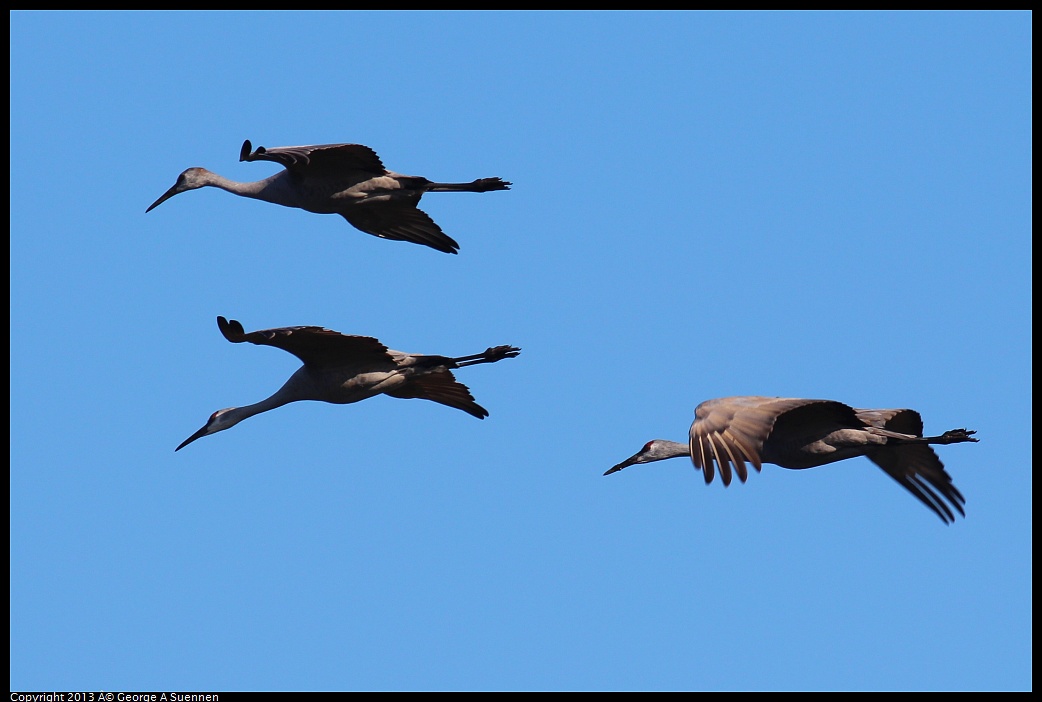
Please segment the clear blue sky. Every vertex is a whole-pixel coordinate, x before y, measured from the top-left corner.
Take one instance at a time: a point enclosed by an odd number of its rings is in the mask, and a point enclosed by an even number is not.
[[[11,18],[11,689],[540,690],[1027,690],[1032,688],[1031,15],[1027,13],[15,13]],[[738,394],[831,398],[862,407],[915,407],[932,433],[963,426],[978,430],[979,442],[938,448],[966,502],[967,517],[948,527],[865,458],[800,472],[767,466],[744,485],[709,485],[682,459],[601,474],[652,438],[683,440],[700,400]],[[509,193],[426,195],[421,206],[462,246],[458,256],[364,235],[341,220],[202,189],[144,211],[189,166],[203,166],[239,181],[266,178],[278,166],[237,161],[245,138],[265,147],[351,141],[372,146],[391,170],[447,181],[499,175],[515,184]],[[523,347],[520,358],[457,373],[492,415],[483,421],[435,403],[381,397],[348,406],[296,402],[173,452],[216,409],[255,402],[273,392],[300,364],[280,350],[225,342],[215,316],[239,318],[248,330],[307,323],[379,338],[395,350],[463,356],[500,343]]]

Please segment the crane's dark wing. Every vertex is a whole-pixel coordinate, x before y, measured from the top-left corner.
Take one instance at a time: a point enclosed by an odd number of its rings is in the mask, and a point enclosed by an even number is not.
[[[948,503],[963,516],[965,499],[954,485],[952,478],[933,449],[925,444],[907,444],[895,443],[866,453],[867,457],[879,466],[889,475],[947,523],[954,521],[954,514]],[[858,409],[857,416],[871,426],[915,437],[923,436],[923,424],[921,416],[917,411],[908,409],[884,409],[880,410]]]
[[[954,514],[944,500],[948,501],[961,515],[966,516],[963,507],[965,499],[953,483],[952,479],[933,449],[925,444],[896,444],[868,452],[867,457],[875,463],[942,519],[946,523],[954,522]]]
[[[764,460],[763,446],[770,435],[773,447],[779,448],[779,437],[786,437],[795,446],[803,446],[805,436],[820,433],[823,427],[862,426],[853,409],[842,403],[826,400],[748,396],[712,399],[702,403],[695,410],[696,419],[691,426],[689,437],[689,449],[694,466],[702,470],[707,485],[714,479],[714,462],[726,487],[732,481],[732,464],[741,482],[745,482],[748,475],[745,460],[759,471]]]
[[[343,365],[348,363],[370,365],[386,363],[393,367],[394,362],[386,347],[375,338],[362,336],[351,336],[317,326],[303,326],[268,329],[245,333],[241,323],[218,316],[217,320],[220,331],[228,341],[235,343],[247,342],[259,345],[273,346],[297,356],[304,364],[317,368]]]
[[[434,373],[412,377],[402,386],[392,391],[387,391],[386,394],[397,398],[414,399],[426,399],[459,409],[480,419],[489,415],[488,411],[476,403],[468,388],[464,385],[458,382],[450,371],[446,370]]]
[[[769,433],[776,415],[762,408],[763,402],[771,398],[751,397],[731,397],[711,400],[699,404],[695,410],[696,419],[691,426],[689,434],[689,451],[693,464],[702,471],[706,484],[711,483],[715,476],[714,465],[718,466],[724,486],[729,485],[732,479],[732,463],[741,483],[745,482],[748,476],[745,460],[749,462],[759,471],[763,467],[760,454],[763,442]]]
[[[425,213],[410,203],[398,201],[373,201],[362,202],[352,206],[345,212],[340,212],[349,223],[363,232],[382,238],[419,244],[430,247],[442,252],[456,254],[459,248],[458,243],[444,233],[440,227]]]
[[[359,144],[336,144],[266,148],[262,146],[253,151],[250,141],[245,140],[240,153],[240,161],[251,161],[264,160],[278,163],[297,175],[312,177],[346,177],[351,174],[357,174],[356,178],[358,182],[377,176],[384,176],[387,172],[378,156],[370,147]]]

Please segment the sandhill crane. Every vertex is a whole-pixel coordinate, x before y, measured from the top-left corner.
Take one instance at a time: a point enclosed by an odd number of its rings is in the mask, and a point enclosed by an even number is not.
[[[491,347],[478,354],[460,357],[412,354],[391,350],[373,337],[345,335],[316,325],[268,329],[245,333],[240,322],[219,316],[217,320],[220,331],[228,341],[235,343],[247,342],[279,348],[298,357],[305,364],[293,374],[279,390],[266,399],[252,405],[222,409],[213,413],[203,427],[179,445],[175,451],[202,437],[227,429],[247,418],[295,401],[313,400],[339,404],[353,403],[381,394],[399,398],[426,399],[459,409],[481,420],[489,414],[486,409],[477,404],[466,386],[456,381],[450,369],[493,362],[518,356],[521,349],[507,345]]]
[[[969,429],[953,429],[939,436],[923,437],[923,421],[917,411],[909,409],[856,409],[837,401],[753,396],[739,396],[709,400],[697,405],[687,444],[664,440],[651,440],[635,455],[605,471],[605,476],[632,465],[685,456],[702,472],[707,485],[714,480],[714,462],[726,487],[732,482],[732,466],[742,483],[747,480],[746,460],[759,471],[763,462],[791,469],[805,469],[859,456],[866,456],[939,516],[946,524],[955,520],[946,500],[963,516],[965,500],[929,444],[947,444],[978,441]]]
[[[340,214],[353,226],[364,232],[381,238],[422,244],[446,253],[457,253],[459,245],[416,205],[425,192],[485,192],[509,189],[511,184],[497,177],[483,178],[467,183],[438,183],[419,176],[409,176],[386,170],[377,154],[369,147],[358,144],[335,144],[252,149],[251,141],[246,140],[241,147],[240,161],[272,161],[282,165],[284,170],[263,180],[252,182],[235,182],[198,166],[182,172],[174,185],[145,210],[150,211],[176,194],[208,186],[216,187],[238,195],[321,214]]]

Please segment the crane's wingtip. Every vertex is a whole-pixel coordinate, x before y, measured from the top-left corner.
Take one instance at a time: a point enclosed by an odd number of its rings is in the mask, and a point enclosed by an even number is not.
[[[252,145],[249,139],[244,140],[240,153],[240,162],[247,161],[252,151]]]
[[[244,341],[245,333],[244,328],[240,322],[234,319],[229,320],[222,316],[218,316],[217,319],[219,330],[226,339],[231,342],[236,343]]]

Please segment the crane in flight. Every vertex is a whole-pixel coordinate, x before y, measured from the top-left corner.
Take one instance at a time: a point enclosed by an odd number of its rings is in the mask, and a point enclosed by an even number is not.
[[[319,326],[301,326],[267,329],[246,333],[240,322],[217,316],[218,327],[225,338],[232,343],[247,342],[281,349],[298,357],[304,364],[273,395],[254,404],[218,410],[211,415],[204,426],[179,445],[175,452],[202,437],[227,429],[252,416],[296,401],[313,400],[339,404],[350,404],[381,394],[399,398],[414,398],[430,400],[461,410],[479,419],[489,416],[487,410],[476,403],[468,388],[455,379],[451,370],[478,364],[492,363],[519,355],[520,348],[506,345],[491,347],[479,354],[457,357],[415,354],[391,350],[373,337],[346,335]]]
[[[744,483],[748,476],[747,461],[759,472],[764,462],[790,469],[804,469],[865,455],[948,524],[954,521],[953,509],[964,516],[965,499],[955,486],[937,455],[930,446],[977,441],[972,430],[952,429],[939,436],[924,437],[922,419],[917,411],[909,409],[857,409],[836,401],[755,396],[736,396],[709,400],[697,405],[687,444],[665,440],[650,440],[639,452],[605,472],[607,476],[631,465],[687,456],[710,484],[717,470],[725,487],[731,484],[733,473]]]
[[[250,140],[245,140],[240,151],[240,161],[273,161],[285,169],[263,180],[251,182],[236,182],[200,167],[189,168],[180,174],[175,184],[146,209],[146,213],[179,193],[210,186],[238,195],[321,214],[340,214],[353,226],[361,231],[385,239],[421,244],[445,253],[458,253],[459,245],[417,206],[423,194],[429,192],[485,192],[509,189],[511,183],[497,177],[483,178],[463,183],[434,182],[424,177],[404,175],[387,170],[373,149],[360,144],[334,144],[253,149]]]

